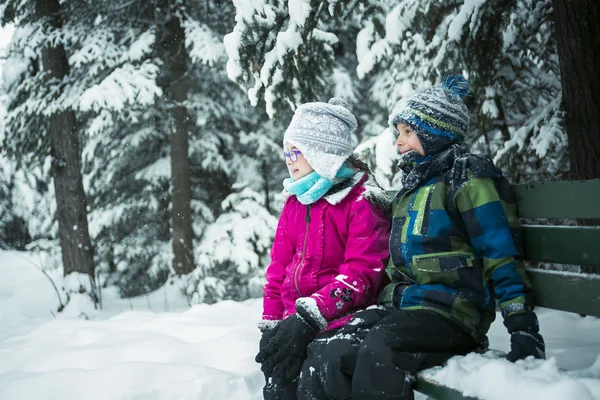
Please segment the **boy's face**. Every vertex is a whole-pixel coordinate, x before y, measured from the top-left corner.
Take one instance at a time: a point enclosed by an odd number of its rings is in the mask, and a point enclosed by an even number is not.
[[[302,154],[298,152],[297,156],[297,160],[293,161],[287,156],[285,160],[291,177],[296,181],[309,174],[314,170],[310,165]],[[287,142],[286,141],[285,146],[287,152],[291,152],[298,149],[296,147]]]
[[[415,151],[422,156],[426,156],[425,155],[423,148],[418,137],[409,125],[401,123],[399,123],[396,128],[399,133],[398,137],[395,143],[400,154],[405,154],[413,149]]]

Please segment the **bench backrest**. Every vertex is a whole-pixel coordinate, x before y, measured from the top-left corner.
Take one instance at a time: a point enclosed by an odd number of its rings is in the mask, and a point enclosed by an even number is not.
[[[600,219],[600,179],[586,181],[565,181],[545,183],[513,185],[513,189],[517,199],[519,218],[559,218],[587,220]],[[580,265],[595,267],[600,273],[600,226],[523,225],[524,243],[524,257],[525,261]],[[538,306],[590,315],[600,316],[600,274],[582,274],[529,268],[528,273],[535,290],[535,301]]]
[[[600,180],[589,180],[585,181],[562,181],[558,182],[512,185],[517,199],[519,219],[559,218],[561,219],[600,220]],[[524,260],[532,262],[544,262],[581,265],[593,267],[600,273],[600,226],[572,226],[523,224],[524,246]],[[584,274],[531,268],[527,268],[528,274],[533,284],[536,305],[549,308],[600,317],[600,274]],[[392,196],[396,193],[390,192]]]

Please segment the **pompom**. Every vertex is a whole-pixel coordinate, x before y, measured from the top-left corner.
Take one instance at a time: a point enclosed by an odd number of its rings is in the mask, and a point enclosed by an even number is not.
[[[328,102],[328,104],[341,106],[349,110],[350,110],[350,104],[344,99],[340,97],[332,97]]]
[[[471,85],[470,81],[461,75],[457,74],[453,74],[455,75],[450,75],[445,78],[443,85],[449,92],[462,98],[466,97],[466,96],[471,94]]]

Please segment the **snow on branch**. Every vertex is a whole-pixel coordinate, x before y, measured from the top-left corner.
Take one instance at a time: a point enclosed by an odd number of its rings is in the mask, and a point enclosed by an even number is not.
[[[193,62],[211,66],[223,59],[226,55],[225,48],[220,38],[207,26],[191,19],[185,19],[182,23],[185,30],[185,44],[189,51],[189,56]]]
[[[315,99],[324,86],[324,75],[331,73],[331,65],[333,58],[333,45],[338,42],[338,36],[325,30],[326,26],[323,21],[327,13],[323,11],[327,2],[311,2],[307,0],[292,0],[285,2],[247,1],[233,1],[236,8],[236,24],[232,32],[225,36],[224,43],[228,58],[226,70],[229,78],[241,85],[250,85],[246,89],[251,105],[256,106],[260,98],[264,98],[267,114],[272,118],[278,109],[287,106],[294,109],[299,103]],[[329,2],[331,13],[335,8],[335,2]]]
[[[162,95],[162,90],[157,86],[156,79],[159,73],[159,67],[148,61],[139,66],[135,66],[128,63],[116,69],[101,82],[86,90],[81,96],[79,100],[79,106],[82,111],[86,111],[93,110],[97,112],[103,109],[110,109],[116,111],[120,111],[128,104],[149,105],[154,103],[155,97]]]
[[[520,151],[526,146],[527,140],[532,135],[531,146],[539,157],[544,157],[550,147],[554,143],[562,143],[566,141],[566,137],[564,132],[560,127],[560,123],[559,110],[562,96],[558,96],[549,102],[540,106],[531,112],[532,117],[528,120],[518,129],[514,133],[511,139],[504,143],[504,147],[497,152],[494,158],[494,162],[499,163],[516,145]]]

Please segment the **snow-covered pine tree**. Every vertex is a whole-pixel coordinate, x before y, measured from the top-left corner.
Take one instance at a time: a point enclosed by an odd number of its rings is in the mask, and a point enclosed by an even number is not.
[[[295,0],[284,2],[272,0],[251,1],[234,1],[236,8],[236,24],[232,32],[224,37],[229,59],[227,65],[228,76],[245,88],[254,107],[263,102],[268,115],[282,122],[289,122],[289,111],[306,101],[324,101],[333,96],[343,97],[348,101],[359,122],[359,127],[353,139],[355,146],[380,134],[387,121],[387,110],[369,98],[370,88],[375,82],[370,79],[359,80],[356,72],[357,56],[362,50],[358,36],[366,23],[383,30],[384,9],[380,2],[362,1]],[[373,146],[367,145],[359,148],[359,154],[375,172],[379,157],[375,155]],[[397,172],[395,164],[376,172],[378,181],[385,186],[389,186]]]
[[[335,52],[343,36],[340,32],[351,32],[357,20],[360,28],[354,39],[358,64],[356,70],[359,78],[366,81],[359,93],[368,95],[356,104],[372,108],[371,114],[383,112],[384,117],[359,118],[386,125],[385,116],[399,98],[415,87],[440,82],[447,74],[464,73],[472,81],[475,91],[470,99],[473,121],[468,141],[479,150],[494,156],[497,163],[515,180],[536,180],[563,174],[568,159],[565,155],[566,137],[561,127],[560,88],[550,0],[489,0],[441,2],[435,0],[329,1],[295,1],[283,2],[262,0],[250,2],[234,2],[237,8],[236,27],[226,38],[229,59],[228,72],[232,79],[249,86],[248,93],[254,104],[263,97],[270,115],[288,105],[293,107],[302,101],[320,99],[330,80],[341,81],[332,74],[339,66],[349,68]],[[386,164],[377,174],[392,182],[396,171],[389,171],[388,162],[367,150],[371,145],[361,148],[373,167],[375,159]]]
[[[345,23],[337,28],[333,25],[332,32],[340,39],[334,47],[335,65],[328,90],[328,95],[343,97],[351,103],[351,108],[359,123],[353,142],[356,147],[355,152],[369,167],[378,183],[386,189],[392,188],[399,177],[398,169],[395,161],[396,149],[391,145],[395,139],[392,133],[382,134],[387,124],[387,109],[371,99],[371,87],[378,82],[370,77],[359,79],[357,74],[358,58],[362,49],[359,35],[365,23],[382,26],[381,15],[382,10],[377,3],[373,3],[368,7],[361,8],[361,12],[356,11],[350,14],[352,18],[344,18]]]
[[[278,196],[286,169],[282,156],[281,140],[283,129],[277,121],[269,120],[264,110],[251,107],[245,95],[225,74],[225,55],[222,36],[233,28],[235,8],[229,3],[210,3],[208,8],[196,8],[198,24],[190,31],[190,41],[195,45],[190,51],[197,75],[192,81],[190,108],[196,119],[190,138],[193,195],[196,204],[205,206],[196,212],[197,217],[208,213],[213,219],[197,218],[195,226],[199,244],[195,251],[199,266],[189,277],[186,290],[191,302],[206,301],[214,302],[226,298],[244,299],[258,294],[254,284],[257,276],[264,276],[265,255],[270,247],[276,224],[270,213],[279,213],[283,204]],[[248,218],[249,226],[243,220],[246,205],[251,208]],[[229,260],[223,258],[223,251],[231,252]],[[244,236],[243,229],[249,229],[251,234]],[[214,249],[218,254],[211,254],[205,249]],[[229,241],[235,237],[235,248]],[[237,253],[237,247],[244,250]]]
[[[163,63],[158,81],[163,91],[164,100],[168,103],[168,133],[170,149],[171,179],[171,243],[173,251],[172,269],[178,275],[189,274],[195,267],[193,252],[193,239],[191,205],[191,192],[190,179],[188,115],[189,63],[189,57],[186,45],[186,33],[184,25],[185,17],[183,13],[185,9],[182,1],[171,2],[164,0],[155,5],[160,8],[164,19],[157,21],[157,54]]]
[[[47,184],[51,181],[49,172],[50,168],[49,157],[45,158],[45,164],[37,167],[29,168],[17,168],[18,164],[1,150],[0,153],[0,249],[28,250],[37,251],[42,250],[50,254],[48,258],[52,264],[45,267],[52,269],[60,258],[60,247],[57,240],[57,224],[54,217],[56,206],[52,185]],[[3,73],[0,81],[0,151],[5,142],[5,121],[9,99],[5,89],[4,76],[8,77],[10,82],[11,73],[16,72],[9,61],[9,70],[4,70],[4,54],[0,54],[0,69]],[[9,32],[2,33],[12,35],[12,27]],[[13,58],[9,58],[11,62],[18,61]]]
[[[16,203],[18,197],[16,187],[16,178],[13,167],[8,159],[0,155],[0,250],[6,250],[10,249],[21,250],[25,250],[27,245],[30,241],[29,231],[26,223],[19,211],[19,207]]]
[[[66,11],[69,6],[66,2],[50,1],[19,1],[7,0],[2,3],[2,25],[18,22],[19,30],[9,48],[9,55],[20,59],[20,69],[11,72],[11,79],[6,83],[9,100],[3,147],[11,157],[26,165],[43,164],[45,158],[50,157],[52,175],[56,199],[56,217],[58,221],[61,251],[65,277],[79,273],[87,276],[85,285],[74,289],[76,293],[87,293],[93,302],[97,302],[94,278],[93,252],[88,231],[86,201],[82,183],[79,122],[75,114],[73,90],[77,91],[77,83],[70,71],[68,60],[68,43],[76,32],[69,27],[70,18],[75,17]]]
[[[170,199],[169,194],[170,166],[165,121],[166,110],[154,107],[162,91],[156,82],[161,64],[151,56],[156,35],[153,27],[125,25],[126,19],[115,18],[109,6],[107,13],[98,13],[96,28],[83,38],[81,46],[72,58],[78,70],[98,82],[89,86],[82,97],[81,108],[89,117],[84,154],[85,169],[91,206],[90,220],[91,232],[95,242],[99,272],[104,284],[117,284],[123,296],[138,295],[156,289],[165,282],[169,274],[170,246]]]
[[[12,166],[8,160],[0,152],[0,248],[5,250],[15,247],[14,239],[15,235],[14,231],[11,227],[15,221],[14,208],[12,201],[13,185],[14,185],[13,178]],[[3,82],[4,81],[0,80],[0,143],[4,142],[4,121],[6,114],[6,104],[8,100],[6,94]],[[2,69],[4,54],[0,54],[0,72]],[[25,227],[25,236],[27,231]]]
[[[105,33],[89,36],[80,53],[93,55],[81,66],[106,78],[88,92],[90,101],[86,109],[91,119],[85,157],[92,203],[92,232],[95,238],[98,263],[104,282],[118,284],[123,295],[128,296],[144,293],[161,286],[171,273],[169,267],[169,252],[171,203],[169,194],[171,170],[169,138],[169,102],[162,101],[164,94],[158,83],[165,62],[158,45],[160,33],[157,26],[165,22],[164,8],[156,8],[157,2],[117,4],[105,2],[104,12],[97,17],[97,26],[104,28]],[[238,137],[244,132],[259,132],[269,135],[269,129],[282,131],[271,124],[263,127],[266,116],[249,107],[244,95],[225,75],[225,53],[221,38],[233,25],[233,7],[228,2],[179,3],[178,13],[185,31],[185,45],[190,58],[186,73],[191,193],[191,212],[195,239],[198,243],[210,237],[203,233],[221,212],[221,203],[231,192],[231,185],[238,180],[247,181],[257,190],[261,190],[265,181],[251,160],[253,145],[239,142]],[[109,49],[111,56],[95,54],[92,49]],[[127,88],[111,96],[109,88]],[[136,83],[129,88],[127,82]]]
[[[274,228],[277,223],[276,218],[266,210],[264,203],[265,197],[245,185],[234,185],[234,191],[222,202],[222,212],[213,225],[208,227],[201,245],[196,250],[200,267],[188,276],[187,293],[193,303],[213,303],[225,299],[242,300],[259,295],[264,275],[264,267],[267,263],[268,256],[274,236]]]
[[[335,56],[335,48],[339,43],[339,38],[333,31],[343,32],[347,20],[353,18],[356,10],[363,7],[370,10],[372,7],[369,1],[295,0],[286,1],[268,0],[253,1],[233,0],[236,10],[236,24],[232,32],[225,36],[225,44],[229,58],[227,65],[228,77],[244,86],[248,86],[248,96],[253,106],[257,106],[259,99],[264,101],[268,115],[272,117],[280,110],[293,108],[302,103],[322,99],[329,85],[332,76]]]
[[[360,42],[358,74],[361,78],[368,76],[376,81],[372,88],[372,98],[389,109],[403,95],[416,86],[439,82],[446,74],[463,73],[473,82],[474,92],[469,105],[472,112],[471,130],[468,140],[480,150],[494,156],[496,162],[515,180],[536,180],[564,173],[566,160],[565,153],[566,138],[560,126],[560,91],[555,41],[553,35],[550,0],[543,1],[523,0],[490,1],[486,0],[449,2],[407,0],[382,2],[385,6],[385,23],[383,32],[369,23],[359,35]]]

